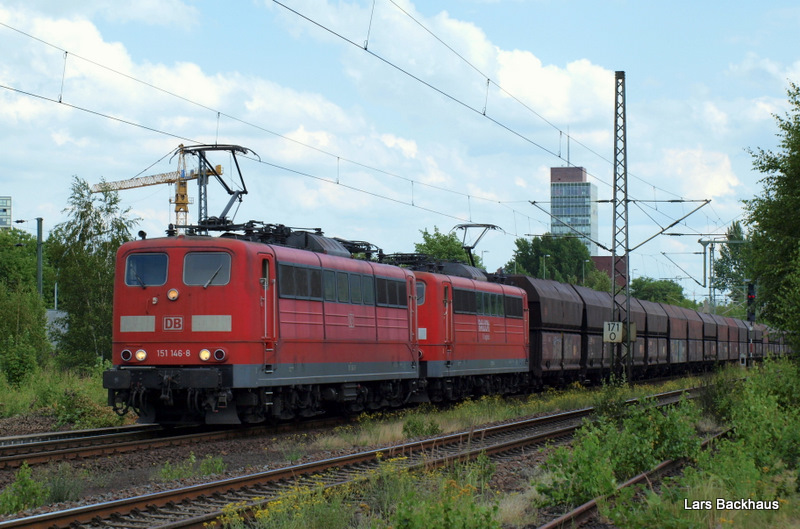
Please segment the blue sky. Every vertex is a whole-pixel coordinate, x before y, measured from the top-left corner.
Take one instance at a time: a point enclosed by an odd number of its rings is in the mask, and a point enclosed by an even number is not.
[[[720,234],[742,214],[741,201],[761,191],[748,148],[775,149],[777,129],[773,115],[785,113],[787,83],[800,81],[800,7],[789,1],[670,2],[517,0],[410,2],[406,0],[282,2],[308,19],[272,1],[228,2],[165,0],[136,2],[134,8],[101,1],[66,2],[0,1],[0,119],[3,124],[3,170],[0,176],[0,194],[14,197],[14,218],[43,217],[46,231],[61,221],[73,174],[91,183],[176,170],[175,161],[161,158],[185,140],[239,144],[255,151],[261,158],[242,162],[249,193],[235,214],[236,222],[253,219],[299,227],[321,227],[328,235],[373,242],[388,252],[412,251],[422,229],[447,231],[462,222],[493,223],[505,231],[488,233],[477,248],[492,271],[510,260],[516,237],[547,232],[550,218],[527,202],[549,200],[549,168],[569,163],[585,167],[598,187],[600,199],[611,199],[615,70],[626,71],[628,172],[630,197],[640,200],[712,200],[671,232]],[[677,279],[691,297],[704,297],[699,235],[657,238],[632,253],[632,275]],[[151,237],[160,234],[172,217],[169,185],[120,192],[122,199]],[[630,246],[637,245],[697,205],[643,203],[630,209]],[[611,207],[600,205],[600,241],[611,246]],[[213,188],[208,209],[220,212],[228,198]],[[230,175],[229,160],[218,160]]]

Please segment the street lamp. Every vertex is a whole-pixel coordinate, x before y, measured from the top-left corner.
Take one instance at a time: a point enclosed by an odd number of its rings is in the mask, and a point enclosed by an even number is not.
[[[547,279],[547,272],[546,263],[546,259],[550,257],[550,254],[545,254],[543,257],[544,266],[543,267],[543,278],[546,279]]]
[[[581,285],[585,285],[585,267],[586,263],[588,263],[591,261],[589,259],[585,259],[582,263],[582,280]]]
[[[37,222],[37,287],[40,298],[43,293],[43,274],[42,272],[43,268],[42,245],[42,224],[43,220],[40,216],[35,219]],[[22,223],[27,222],[27,220],[15,220],[14,223]]]

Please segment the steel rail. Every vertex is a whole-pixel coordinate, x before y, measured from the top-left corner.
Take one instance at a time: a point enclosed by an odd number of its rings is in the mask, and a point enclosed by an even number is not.
[[[75,527],[79,524],[92,524],[92,520],[114,518],[114,526],[125,527],[122,513],[145,512],[161,509],[180,512],[200,498],[211,499],[212,503],[230,503],[237,500],[223,498],[242,494],[243,490],[280,482],[293,483],[302,476],[319,475],[333,469],[348,467],[351,474],[363,474],[363,469],[370,465],[375,466],[385,457],[405,456],[410,458],[417,457],[418,461],[410,460],[410,465],[431,465],[435,461],[445,464],[455,460],[473,457],[480,453],[495,454],[570,434],[580,426],[580,420],[593,414],[593,407],[578,410],[491,426],[344,456],[177,489],[23,518],[0,522],[0,529],[27,527],[32,528]],[[191,523],[207,523],[219,515],[221,507],[215,506],[198,515],[185,513],[186,520],[165,522],[164,527],[192,527]],[[683,394],[686,390],[662,393],[655,397],[661,400],[671,401]],[[520,429],[536,430],[521,437],[504,439],[509,433]],[[554,424],[566,422],[573,424],[547,431],[538,431]],[[454,449],[454,453],[440,455],[436,452],[449,448]],[[354,479],[335,477],[335,484]],[[499,440],[490,443],[492,438],[499,436]],[[248,495],[265,496],[263,492]],[[132,521],[130,526],[142,525]]]
[[[631,478],[617,487],[616,491],[608,496],[595,498],[583,504],[553,520],[538,527],[538,529],[564,529],[577,527],[593,518],[598,513],[598,501],[616,496],[619,492],[628,487],[639,484],[647,483],[679,468],[686,464],[686,460],[682,459],[664,461],[650,470],[639,474]],[[701,444],[702,448],[706,448],[712,441],[729,434],[731,430],[727,429],[705,440]]]

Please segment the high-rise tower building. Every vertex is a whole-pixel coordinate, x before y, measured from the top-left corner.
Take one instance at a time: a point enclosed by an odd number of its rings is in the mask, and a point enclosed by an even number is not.
[[[597,246],[593,241],[598,239],[597,189],[595,185],[587,181],[586,169],[580,167],[553,167],[551,171],[551,230],[552,235],[567,235],[578,236],[576,231],[585,236],[581,238],[592,256],[597,256]]]
[[[12,222],[12,197],[8,196],[0,196],[0,229],[10,229]]]

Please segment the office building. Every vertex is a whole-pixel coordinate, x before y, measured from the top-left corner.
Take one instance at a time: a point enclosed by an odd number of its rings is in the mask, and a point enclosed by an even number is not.
[[[586,246],[591,256],[597,256],[597,246],[594,241],[598,240],[598,223],[597,190],[595,185],[587,181],[586,169],[579,167],[557,167],[551,169],[551,231],[553,235],[584,236],[580,238]]]
[[[0,196],[0,229],[10,229],[12,226],[12,200],[10,196]]]

